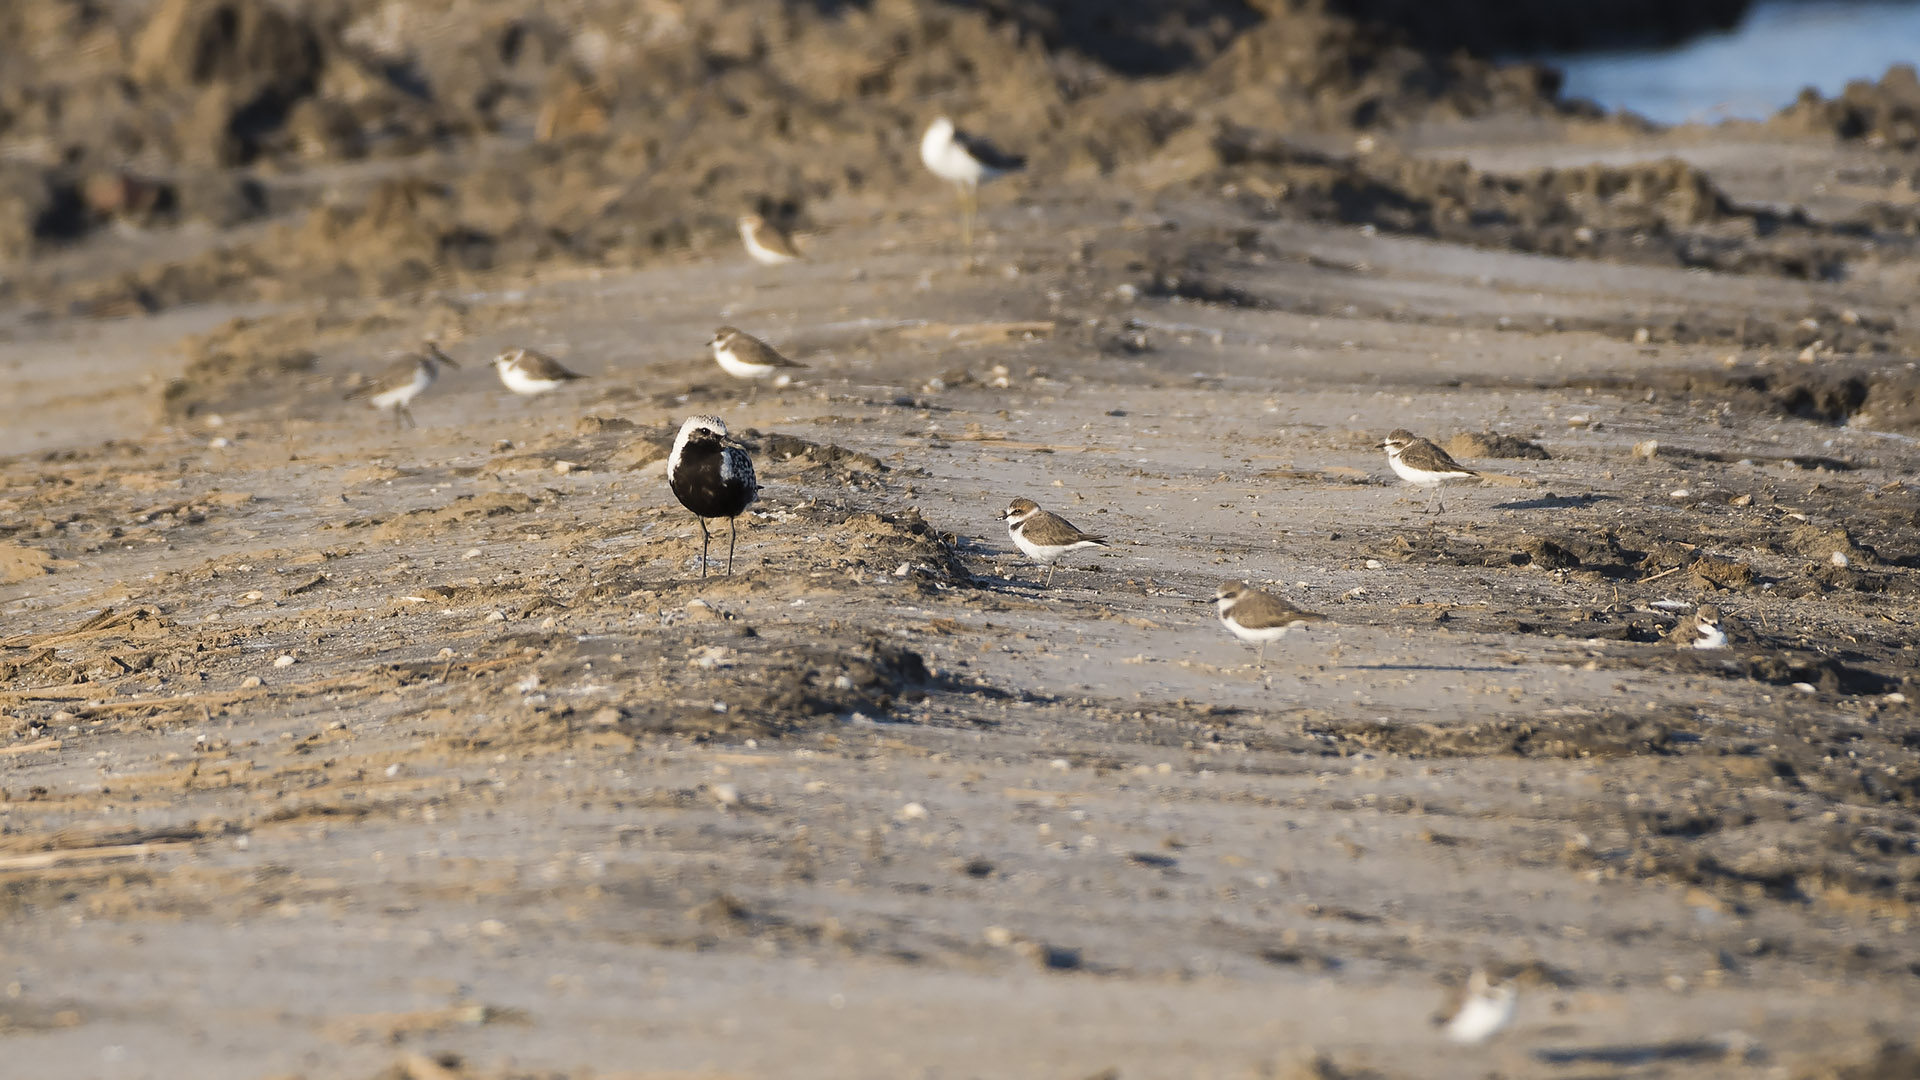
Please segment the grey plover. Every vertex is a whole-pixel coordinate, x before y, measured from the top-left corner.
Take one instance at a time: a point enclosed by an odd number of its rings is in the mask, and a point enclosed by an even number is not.
[[[710,518],[727,518],[730,523],[727,573],[731,575],[737,532],[737,518],[756,500],[759,488],[750,457],[744,449],[729,440],[726,424],[716,416],[691,416],[684,421],[669,456],[667,473],[669,486],[682,505],[697,516],[702,535],[701,577],[707,576],[710,535],[706,520]]]

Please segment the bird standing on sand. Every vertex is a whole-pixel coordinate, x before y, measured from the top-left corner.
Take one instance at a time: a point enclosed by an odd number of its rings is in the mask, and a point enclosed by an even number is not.
[[[805,370],[807,365],[792,361],[768,344],[744,332],[729,326],[718,327],[709,343],[716,361],[725,372],[735,377],[752,381],[756,394],[759,383],[773,378],[783,371]]]
[[[1517,990],[1511,979],[1494,979],[1482,968],[1473,971],[1464,987],[1456,989],[1431,1021],[1453,1042],[1469,1045],[1482,1043],[1507,1026],[1514,1019],[1517,1003]]]
[[[1250,586],[1245,581],[1229,580],[1219,585],[1214,598],[1220,620],[1240,640],[1256,644],[1258,661],[1264,667],[1264,645],[1281,638],[1289,631],[1298,628],[1303,629],[1311,622],[1325,621],[1326,616],[1300,609],[1285,600]]]
[[[533,396],[549,392],[568,382],[587,377],[567,368],[546,354],[528,348],[514,348],[501,353],[492,360],[501,381],[513,393],[524,396]]]
[[[1437,445],[1404,429],[1394,429],[1377,447],[1386,451],[1390,466],[1401,479],[1417,487],[1429,488],[1432,493],[1426,510],[1431,513],[1437,505],[1440,512],[1445,510],[1438,502],[1440,486],[1450,481],[1475,477],[1478,473],[1459,464]]]
[[[685,420],[669,455],[667,473],[669,486],[682,505],[697,516],[702,535],[701,577],[707,577],[710,535],[706,519],[724,517],[730,521],[727,573],[731,576],[738,518],[757,498],[758,486],[751,459],[745,450],[729,440],[726,424],[716,416],[692,416]]]
[[[942,116],[935,119],[923,135],[920,148],[922,162],[934,174],[956,186],[961,205],[961,226],[963,246],[971,258],[973,226],[978,207],[978,188],[981,183],[1024,168],[1027,160],[1023,157],[1002,152],[985,140],[957,129],[949,118]]]
[[[747,252],[752,259],[761,265],[772,266],[794,262],[803,258],[789,234],[754,213],[738,218],[738,229]]]
[[[1086,548],[1108,546],[1104,537],[1083,532],[1060,516],[1044,510],[1031,500],[1024,498],[1015,498],[1003,513],[1012,542],[1026,555],[1035,562],[1048,568],[1043,587],[1049,586],[1054,565],[1060,557],[1070,552]]]
[[[442,351],[436,339],[425,338],[421,351],[404,355],[395,360],[379,374],[346,394],[345,400],[365,398],[373,408],[392,410],[397,429],[403,420],[408,427],[418,427],[410,411],[410,402],[436,380],[440,363],[456,369],[460,366]]]

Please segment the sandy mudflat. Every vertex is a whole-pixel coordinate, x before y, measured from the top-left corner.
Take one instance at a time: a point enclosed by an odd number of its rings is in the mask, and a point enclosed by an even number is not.
[[[4,804],[1,1028],[9,1054],[49,1076],[371,1076],[444,1051],[481,1076],[1219,1076],[1312,1075],[1802,1076],[1880,1055],[1881,1077],[1920,997],[1914,719],[1915,444],[1910,434],[1805,419],[1733,376],[1911,378],[1885,361],[1800,364],[1782,350],[1633,342],[1638,324],[1876,309],[1864,290],[1495,253],[1323,226],[1272,224],[1215,251],[1224,211],[1201,202],[1111,213],[1122,192],[1001,202],[978,273],[961,271],[934,191],[896,221],[844,220],[813,239],[810,266],[765,272],[731,256],[440,299],[424,311],[466,363],[419,400],[417,432],[338,400],[340,387],[415,328],[396,306],[335,307],[332,325],[275,313],[248,330],[313,342],[317,363],[250,389],[244,408],[154,423],[109,386],[183,364],[145,341],[214,319],[20,325],[4,351],[39,396],[4,468]],[[731,579],[697,577],[698,533],[664,487],[661,439],[690,410],[720,412],[757,452],[765,487]],[[1394,483],[1372,443],[1400,425],[1438,437],[1492,430],[1536,443],[1546,458],[1463,457],[1499,479],[1448,489],[1443,515]],[[1251,578],[1333,619],[1274,648],[1265,673],[1194,599],[1225,577]],[[1484,1048],[1449,1047],[1425,1025],[1446,984],[1482,962],[1515,971],[1524,989],[1516,1027]],[[1044,592],[997,525],[1000,507],[1024,493],[1116,543],[1068,560]],[[797,385],[744,402],[699,347],[718,320],[754,329],[812,366]],[[533,403],[507,399],[482,362],[510,342],[552,348],[592,380]],[[1182,272],[1241,291],[1232,304],[1130,295],[1136,264],[1187,242]],[[1739,622],[1732,650],[1692,654],[1658,639],[1677,617],[1658,601],[1715,602]]]
[[[0,8],[0,1075],[110,1078],[1164,1078],[1913,1080],[1920,990],[1920,483],[1920,218],[1909,76],[1799,103],[1765,124],[1665,131],[1556,99],[1543,74],[1450,52],[1531,48],[1420,23],[1408,40],[1309,4],[1131,4],[1116,22],[1087,5],[576,3],[532,19],[521,0],[20,2]],[[730,576],[700,577],[698,530],[665,485],[666,445],[686,414],[719,413],[754,454],[763,486]],[[918,166],[914,140],[935,108],[993,124],[1031,169],[990,189],[976,266],[957,250],[952,201]],[[1330,619],[1255,656],[1199,603],[1225,578],[1250,580]],[[410,431],[343,395],[426,333],[462,363],[419,399]],[[1426,1021],[1475,966],[1519,985],[1517,1021],[1486,1046],[1451,1046]],[[1023,495],[1113,542],[1067,559],[1044,590],[999,523]],[[1374,444],[1401,426],[1436,439],[1485,478],[1447,489],[1442,514],[1395,480]],[[809,368],[750,398],[702,348],[722,322],[757,333]],[[539,347],[591,378],[533,402],[508,397],[486,363],[507,346]],[[807,264],[768,271],[740,255],[731,220],[749,208],[802,227]],[[1729,650],[1680,650],[1666,636],[1698,604],[1726,613]]]

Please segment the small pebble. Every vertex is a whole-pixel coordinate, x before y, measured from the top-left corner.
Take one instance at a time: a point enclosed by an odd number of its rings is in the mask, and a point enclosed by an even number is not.
[[[482,553],[478,547],[467,549],[462,555],[462,559],[469,560],[480,557]]]
[[[277,668],[285,668],[293,666],[296,662],[296,658],[291,655],[283,654],[273,661],[273,666]]]
[[[491,612],[485,617],[484,621],[488,623],[500,622],[504,622],[507,618],[503,612],[496,610]]]
[[[904,805],[899,812],[899,816],[905,820],[926,820],[929,816],[929,812],[923,805],[917,802],[911,802]]]
[[[741,797],[737,787],[731,784],[712,785],[711,792],[718,804],[724,808],[730,808],[737,807],[741,802]]]
[[[240,684],[241,688],[248,689],[260,687],[264,682],[258,675],[249,675],[242,680]]]

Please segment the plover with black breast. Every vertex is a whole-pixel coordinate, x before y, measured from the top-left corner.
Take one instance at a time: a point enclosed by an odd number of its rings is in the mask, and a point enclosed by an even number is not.
[[[1729,646],[1729,636],[1721,611],[1714,605],[1700,605],[1693,614],[1684,619],[1667,635],[1667,639],[1678,647],[1705,650],[1723,649]]]
[[[1474,970],[1465,984],[1450,993],[1431,1020],[1451,1041],[1467,1045],[1481,1044],[1512,1022],[1517,1009],[1517,990],[1511,979],[1495,979],[1483,968]]]
[[[1325,621],[1326,616],[1300,609],[1285,600],[1251,586],[1241,580],[1228,580],[1219,585],[1214,598],[1220,620],[1228,630],[1241,640],[1256,644],[1258,661],[1264,666],[1264,648],[1268,642],[1278,640],[1291,630],[1305,627],[1311,622]]]
[[[397,428],[403,420],[408,427],[418,427],[410,411],[410,402],[435,381],[441,364],[457,369],[459,365],[442,351],[436,339],[426,338],[419,352],[409,353],[397,358],[380,373],[346,394],[346,400],[365,398],[373,408],[393,411]]]
[[[1403,480],[1412,485],[1431,489],[1431,495],[1427,509],[1430,513],[1437,506],[1442,513],[1445,507],[1438,504],[1440,486],[1451,481],[1477,477],[1478,473],[1461,465],[1436,444],[1404,429],[1395,429],[1376,447],[1386,451],[1390,467]]]
[[[527,348],[513,348],[499,354],[492,360],[501,381],[514,394],[530,397],[549,392],[569,382],[587,377],[565,367],[549,355]]]
[[[731,575],[737,532],[737,518],[756,500],[759,488],[749,453],[729,439],[726,423],[716,416],[691,416],[684,421],[668,458],[668,485],[682,505],[697,516],[702,535],[701,577],[707,576],[710,535],[706,520],[710,518],[727,518],[730,522],[727,574]]]
[[[1085,533],[1061,517],[1043,509],[1031,499],[1015,498],[1003,513],[1012,542],[1030,559],[1048,569],[1042,587],[1049,586],[1055,562],[1067,553],[1087,548],[1108,546],[1104,536]]]
[[[755,213],[739,217],[737,225],[746,251],[753,260],[762,265],[773,266],[794,262],[803,258],[789,234]]]
[[[790,360],[771,346],[749,334],[729,326],[723,326],[717,329],[709,345],[719,366],[730,375],[754,382],[756,394],[758,384],[787,372],[806,369],[807,365]]]
[[[979,184],[1024,168],[1026,161],[1024,157],[1002,152],[984,139],[958,129],[948,117],[940,116],[931,123],[922,138],[920,152],[923,163],[931,172],[955,186],[961,203],[961,224],[963,247],[971,254],[973,222],[977,213]]]

